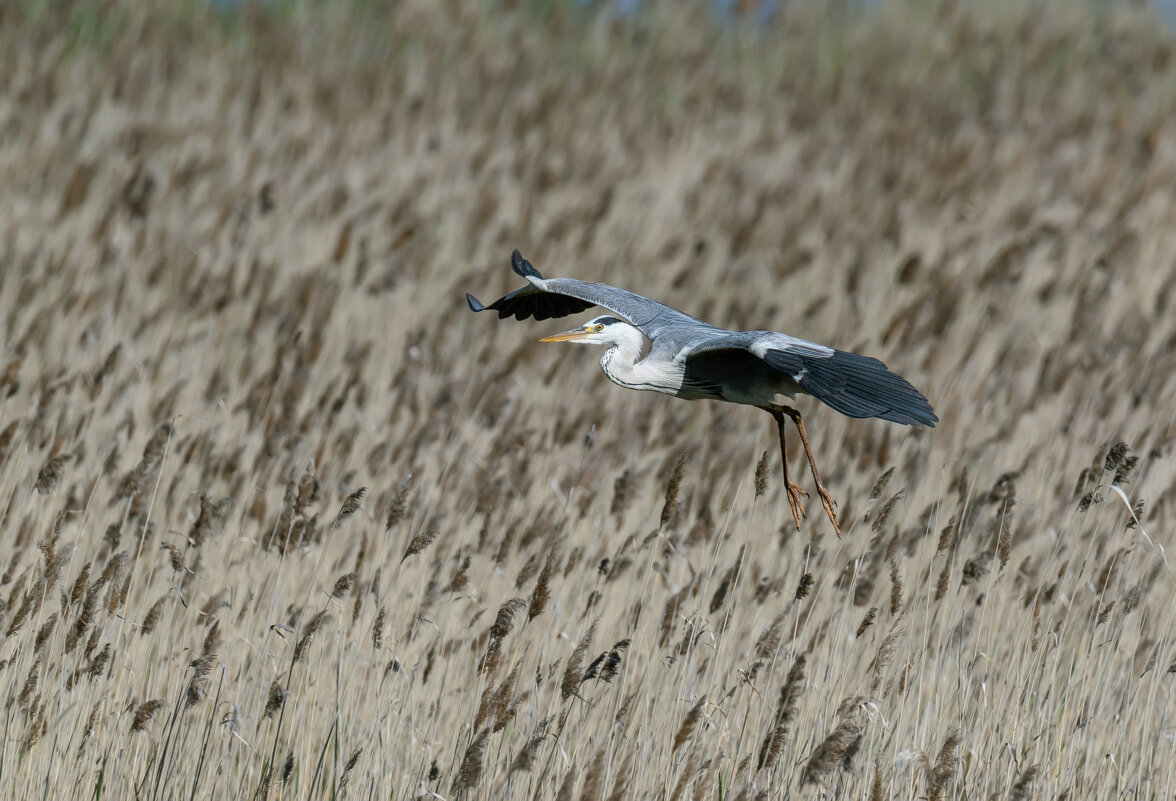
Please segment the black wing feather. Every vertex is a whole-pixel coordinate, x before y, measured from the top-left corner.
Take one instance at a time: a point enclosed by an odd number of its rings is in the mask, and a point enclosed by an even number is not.
[[[512,316],[521,321],[529,317],[539,320],[568,316],[599,306],[622,317],[643,331],[653,341],[662,331],[675,326],[688,326],[693,334],[711,330],[717,334],[723,332],[673,308],[627,291],[606,285],[569,279],[543,279],[538,270],[516,250],[512,253],[511,265],[514,272],[528,280],[529,285],[514,291],[488,305],[484,305],[470,294],[466,297],[471,311],[496,310],[500,319]]]
[[[939,420],[926,398],[904,378],[892,372],[880,360],[843,351],[835,350],[832,356],[823,358],[802,355],[789,350],[769,350],[762,359],[772,367],[793,377],[804,391],[841,413],[854,418],[878,418],[900,424],[934,426]]]
[[[476,312],[488,309],[496,311],[500,320],[512,316],[521,321],[531,317],[540,321],[552,318],[563,317],[583,311],[597,304],[568,296],[545,292],[529,286],[512,292],[488,305],[484,305],[474,297],[467,293],[467,302],[471,310]]]
[[[512,268],[515,273],[525,278],[531,276],[542,279],[541,273],[527,260],[522,255],[518,249],[513,249],[511,259]]]

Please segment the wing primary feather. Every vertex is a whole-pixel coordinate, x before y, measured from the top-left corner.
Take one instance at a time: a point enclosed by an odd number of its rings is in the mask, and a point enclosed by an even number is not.
[[[828,357],[809,357],[785,350],[770,350],[763,357],[766,363],[794,378],[804,391],[841,413],[854,418],[874,417],[905,425],[919,425],[932,427],[939,421],[927,399],[905,379],[889,370],[880,360],[839,350]]]
[[[652,340],[666,330],[688,330],[692,335],[701,332],[722,333],[721,329],[714,328],[680,311],[636,294],[607,285],[560,278],[543,279],[541,273],[515,249],[511,261],[513,272],[527,279],[527,285],[504,296],[484,307],[498,312],[500,318],[512,316],[521,321],[529,317],[541,320],[578,313],[594,306],[600,306],[633,324]]]
[[[522,255],[518,249],[514,249],[512,253],[511,260],[512,268],[514,272],[524,278],[531,277],[542,279],[542,276],[536,268],[527,260]]]
[[[472,294],[466,293],[466,297],[468,305],[471,311],[476,312],[484,311],[484,305],[476,298]]]

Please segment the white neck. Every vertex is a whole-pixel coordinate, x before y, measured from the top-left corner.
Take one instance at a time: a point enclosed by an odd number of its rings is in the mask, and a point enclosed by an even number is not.
[[[644,344],[644,340],[639,330],[630,326],[625,326],[617,331],[617,338],[600,360],[601,367],[609,379],[620,386],[631,389],[657,391],[673,395],[681,385],[681,377],[669,375],[669,371],[648,365],[642,359],[641,351]]]

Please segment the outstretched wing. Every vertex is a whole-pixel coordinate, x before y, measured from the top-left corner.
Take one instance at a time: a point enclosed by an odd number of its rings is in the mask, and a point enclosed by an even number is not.
[[[680,311],[628,291],[607,285],[562,278],[545,279],[516,249],[512,254],[512,269],[530,284],[487,305],[483,304],[470,294],[465,295],[470,309],[476,312],[488,309],[496,311],[500,319],[513,315],[518,321],[530,317],[539,320],[562,317],[599,306],[629,321],[653,341],[667,328],[676,327],[703,332],[722,331]]]
[[[755,331],[730,334],[710,340],[684,352],[683,357],[724,349],[741,348],[753,354],[776,371],[791,378],[801,389],[842,414],[856,418],[878,418],[901,424],[933,427],[939,420],[926,398],[904,378],[892,372],[878,359],[839,350],[774,332]]]

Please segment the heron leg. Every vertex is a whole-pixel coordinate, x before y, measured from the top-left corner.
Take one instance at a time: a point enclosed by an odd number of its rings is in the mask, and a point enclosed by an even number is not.
[[[788,502],[797,528],[799,531],[801,519],[805,514],[801,500],[802,496],[807,497],[807,493],[791,480],[789,468],[785,436],[786,416],[778,409],[769,409],[777,424],[779,436],[782,458],[784,481]]]
[[[782,411],[791,418],[800,435],[816,487],[824,509],[838,537],[841,536],[839,525],[835,509],[836,504],[822,482],[809,441],[801,413],[796,409],[785,406]],[[781,428],[781,439],[783,436],[783,428]]]

